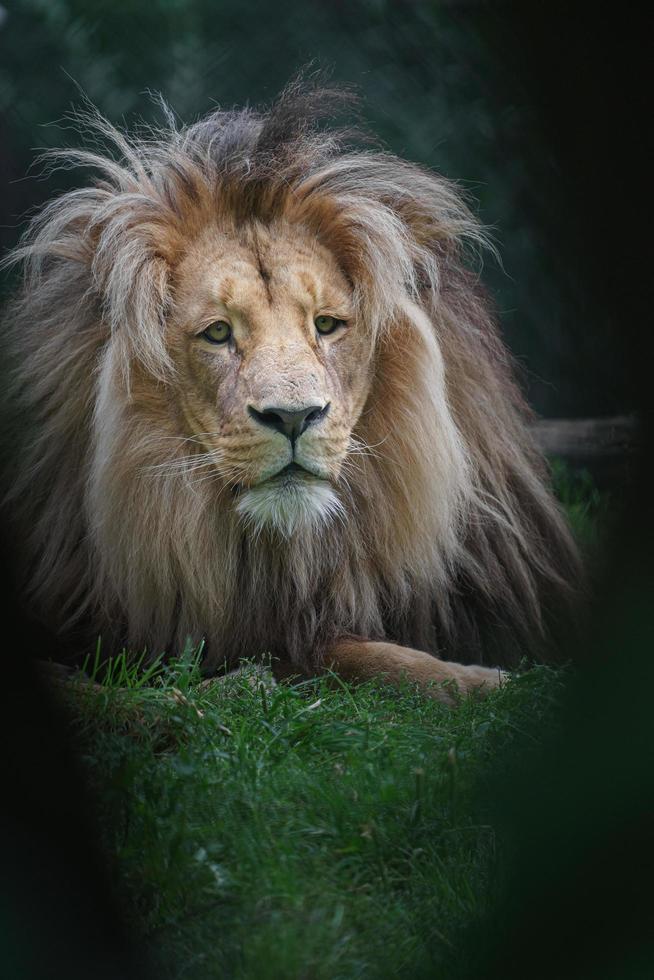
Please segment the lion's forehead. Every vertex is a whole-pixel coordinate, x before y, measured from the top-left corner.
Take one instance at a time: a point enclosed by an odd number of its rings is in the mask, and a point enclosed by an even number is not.
[[[244,241],[217,234],[206,234],[190,248],[177,270],[176,293],[182,317],[194,320],[229,310],[253,318],[274,308],[290,308],[306,313],[329,307],[344,315],[349,308],[350,298],[347,284],[335,260],[323,246],[299,234],[296,238],[270,229]]]

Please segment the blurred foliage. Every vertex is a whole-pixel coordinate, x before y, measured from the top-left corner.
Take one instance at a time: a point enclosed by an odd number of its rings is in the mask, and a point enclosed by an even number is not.
[[[613,527],[615,515],[612,511],[612,506],[615,502],[610,492],[600,490],[588,469],[574,469],[560,457],[550,458],[551,483],[557,497],[562,504],[575,537],[589,560],[589,566],[594,568],[601,556],[601,549]]]
[[[158,112],[147,92],[160,91],[183,120],[189,121],[213,107],[269,101],[299,68],[311,61],[332,70],[334,81],[354,86],[363,96],[363,119],[394,152],[429,166],[458,181],[468,191],[481,220],[495,230],[505,268],[490,262],[482,273],[494,297],[506,337],[524,372],[528,394],[538,411],[549,415],[602,414],[627,409],[625,389],[616,379],[607,314],[598,315],[579,284],[581,258],[572,263],[561,256],[560,239],[569,238],[573,221],[562,193],[559,164],[545,144],[532,103],[506,57],[506,24],[487,5],[442,3],[430,0],[289,0],[284,5],[244,0],[120,0],[21,0],[5,7],[0,27],[0,246],[14,244],[25,213],[80,176],[61,173],[41,182],[23,179],[39,148],[78,143],[79,136],[63,118],[81,99],[80,88],[112,121],[131,123],[139,116],[151,119]]]

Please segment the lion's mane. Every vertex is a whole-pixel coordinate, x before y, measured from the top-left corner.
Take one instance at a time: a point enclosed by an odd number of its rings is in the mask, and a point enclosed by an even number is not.
[[[559,606],[577,572],[577,556],[562,514],[547,487],[547,470],[529,432],[529,415],[475,275],[467,267],[468,245],[485,246],[483,234],[452,183],[383,151],[353,148],[349,134],[320,128],[316,120],[338,96],[294,84],[268,111],[218,111],[184,129],[169,118],[164,128],[125,136],[96,116],[84,117],[114,148],[114,152],[65,151],[65,165],[93,166],[102,175],[90,186],[65,193],[42,210],[9,261],[23,263],[23,284],[7,313],[5,330],[13,363],[9,397],[20,421],[10,449],[13,462],[8,502],[14,509],[30,601],[48,621],[64,632],[81,623],[114,642],[175,651],[187,637],[206,637],[211,664],[269,651],[311,669],[338,634],[386,638],[466,662],[513,664],[541,636],[548,610]],[[354,436],[370,451],[352,455],[343,485],[344,514],[315,536],[251,535],[239,521],[228,493],[219,494],[211,480],[193,483],[167,464],[181,450],[164,421],[130,396],[135,373],[157,386],[176,383],[163,340],[163,326],[174,295],[175,268],[184,247],[210,220],[234,227],[252,220],[302,225],[330,249],[353,286],[357,310],[375,346],[375,381]],[[445,404],[435,395],[444,371]]]

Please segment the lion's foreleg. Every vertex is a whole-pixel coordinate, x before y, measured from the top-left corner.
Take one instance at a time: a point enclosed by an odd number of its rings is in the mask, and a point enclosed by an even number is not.
[[[420,651],[386,642],[345,639],[338,642],[325,657],[324,664],[345,680],[352,681],[363,681],[377,677],[381,677],[391,683],[398,684],[404,680],[419,684],[428,695],[450,705],[456,704],[456,692],[464,695],[485,693],[501,684],[504,676],[500,670],[475,665],[469,666],[444,661]]]

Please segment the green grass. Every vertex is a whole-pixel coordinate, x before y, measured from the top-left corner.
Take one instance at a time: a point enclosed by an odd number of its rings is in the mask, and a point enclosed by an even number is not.
[[[166,977],[339,978],[431,975],[457,958],[455,934],[493,899],[496,854],[493,829],[477,800],[484,783],[509,762],[511,746],[537,741],[552,724],[565,673],[545,668],[530,670],[482,702],[469,699],[453,710],[410,689],[397,690],[377,682],[353,688],[325,679],[295,686],[270,684],[269,675],[251,665],[225,680],[204,686],[188,657],[140,683],[135,672],[118,669],[119,683],[100,688],[79,682],[71,693],[75,726],[94,788],[102,801],[102,834],[115,863],[117,882],[158,960],[158,974]]]
[[[177,662],[149,666],[123,655],[102,668],[99,655],[88,669],[103,685],[74,681],[67,692],[75,734],[100,805],[103,842],[113,859],[114,878],[163,978],[243,978],[249,980],[452,977],[465,974],[467,953],[456,937],[495,900],[502,874],[502,858],[486,803],[498,771],[511,771],[518,750],[538,743],[555,726],[567,671],[540,667],[519,674],[485,700],[464,699],[454,711],[406,686],[398,690],[380,682],[350,687],[332,677],[291,686],[272,684],[269,673],[252,665],[211,684],[202,681],[197,665],[199,651],[188,651]],[[578,504],[579,526],[591,529],[600,498],[583,502],[586,487],[567,477],[568,506]]]

